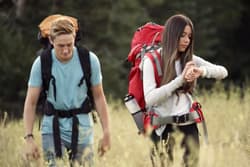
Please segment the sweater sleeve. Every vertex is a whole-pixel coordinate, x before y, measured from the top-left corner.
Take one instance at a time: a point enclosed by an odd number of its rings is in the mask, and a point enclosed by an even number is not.
[[[143,88],[145,100],[147,106],[151,106],[159,103],[168,97],[172,95],[172,94],[177,88],[181,87],[184,82],[184,79],[182,75],[181,75],[177,77],[173,80],[168,83],[157,88],[155,78],[153,65],[149,58],[146,58],[143,63]]]
[[[228,76],[228,72],[226,68],[220,65],[213,64],[205,60],[200,57],[196,56],[194,56],[193,59],[196,65],[199,67],[203,68],[204,72],[203,77],[208,78],[223,79],[227,77]]]

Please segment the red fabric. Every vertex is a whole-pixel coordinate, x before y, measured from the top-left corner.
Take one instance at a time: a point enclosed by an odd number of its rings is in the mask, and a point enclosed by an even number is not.
[[[134,96],[138,103],[142,110],[143,109],[145,108],[144,94],[143,91],[143,83],[141,74],[142,75],[141,71],[139,67],[139,65],[134,65],[136,66],[132,67],[129,75],[129,83],[128,92],[129,94]],[[137,60],[136,63],[139,63],[140,60]]]
[[[140,68],[139,67],[140,61],[141,63],[141,58],[137,58],[135,62],[135,66],[132,67],[129,76],[129,86],[128,90],[129,94],[133,95],[137,101],[140,107],[143,109],[145,108],[145,102],[143,88],[142,72]],[[160,84],[161,80],[161,76],[158,74],[156,65],[154,61],[154,59],[151,53],[148,53],[144,56],[148,56],[152,62],[154,68],[155,78],[157,86],[157,88]],[[160,62],[161,62],[161,58],[159,53],[156,51],[155,51],[157,55]]]
[[[164,26],[149,22],[142,26],[138,28],[136,32],[134,34],[133,38],[131,42],[131,50],[128,56],[127,60],[132,63],[133,66],[130,71],[129,78],[128,77],[129,81],[128,93],[134,97],[142,110],[145,110],[145,102],[143,88],[142,72],[139,66],[141,62],[141,57],[137,57],[138,53],[142,52],[142,47],[145,46],[156,45],[160,43]],[[144,55],[149,57],[152,62],[154,70],[157,87],[160,85],[161,79],[157,71],[157,68],[153,57],[151,53],[150,54],[149,52]],[[151,125],[151,115],[147,113],[146,112],[143,118],[144,128],[145,129],[152,126]],[[162,66],[160,53],[158,53],[155,49],[155,52],[160,63]]]
[[[194,120],[198,123],[199,123],[203,121],[204,119],[203,113],[202,112],[200,103],[196,102],[193,102],[192,106],[190,110],[190,112],[197,112],[199,116],[199,118]]]
[[[157,43],[161,42],[162,33],[164,28],[164,26],[160,25],[150,22],[149,22],[144,25],[138,28],[136,32],[134,34],[131,43],[131,50],[128,56],[128,61],[134,63],[136,60],[136,55],[140,52],[142,47],[145,45],[157,44]],[[155,41],[154,39],[155,37]]]
[[[143,119],[144,127],[145,130],[153,128],[154,129],[158,128],[159,126],[156,125],[152,127],[151,122],[152,117],[159,117],[157,116],[159,115],[154,112],[150,112],[146,114],[145,114]]]
[[[140,58],[138,58],[135,63],[136,65],[133,67],[132,68],[129,77],[129,94],[133,95],[139,105],[141,109],[145,109],[145,101],[143,87],[142,72],[140,68],[139,69]],[[152,62],[154,68],[155,78],[155,80],[158,88],[160,86],[161,78],[158,73],[157,70],[156,64],[153,57],[151,53],[148,53],[144,56],[148,56]],[[156,115],[154,115],[146,113],[145,114],[143,118],[144,130],[150,129],[151,127],[151,117]],[[162,65],[160,54],[156,51],[155,51],[160,62]],[[156,128],[158,127],[154,127],[152,128]]]

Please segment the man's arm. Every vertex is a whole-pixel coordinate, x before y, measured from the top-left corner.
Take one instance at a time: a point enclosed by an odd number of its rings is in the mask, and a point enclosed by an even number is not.
[[[35,118],[35,114],[37,102],[41,91],[41,88],[39,87],[28,87],[27,93],[25,101],[24,108],[23,116],[25,133],[26,147],[25,153],[27,158],[29,159],[30,157],[36,159],[40,158],[40,154],[37,146],[33,140],[33,136],[31,135],[33,131],[33,129]]]
[[[99,152],[101,156],[109,149],[110,149],[110,144],[111,146],[110,139],[110,134],[109,119],[109,115],[108,113],[106,99],[103,90],[102,84],[99,84],[92,87],[93,96],[95,104],[96,110],[98,113],[100,117],[101,121],[101,123],[103,131],[103,138],[100,142],[100,148]]]
[[[27,93],[25,101],[23,116],[25,132],[26,136],[28,134],[32,134],[34,121],[35,121],[35,114],[37,102],[41,91],[41,88],[35,87],[28,87]]]

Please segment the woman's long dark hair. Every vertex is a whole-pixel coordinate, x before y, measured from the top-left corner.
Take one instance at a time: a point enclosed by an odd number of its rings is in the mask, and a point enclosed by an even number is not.
[[[180,59],[182,71],[184,69],[185,65],[188,61],[192,60],[193,55],[194,33],[194,28],[192,22],[187,16],[180,14],[171,17],[166,21],[165,26],[165,27],[162,38],[162,51],[163,57],[162,55],[163,63],[163,77],[161,83],[161,85],[168,83],[172,80],[177,76],[175,68],[175,62],[179,57]],[[189,46],[188,47],[185,52],[180,53],[179,51],[178,53],[179,42],[181,37],[184,30],[187,25],[189,25],[191,29],[192,33],[192,37],[191,37]],[[190,82],[192,83],[185,83],[181,89],[185,92],[189,92],[193,89],[195,82]]]

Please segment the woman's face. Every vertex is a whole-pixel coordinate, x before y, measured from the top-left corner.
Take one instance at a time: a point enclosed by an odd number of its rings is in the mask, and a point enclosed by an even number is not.
[[[190,26],[188,25],[186,25],[182,34],[179,40],[178,51],[181,52],[185,52],[188,47],[190,44],[192,36],[192,31]]]

